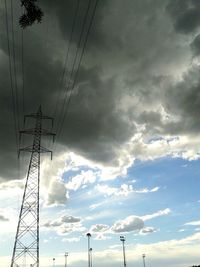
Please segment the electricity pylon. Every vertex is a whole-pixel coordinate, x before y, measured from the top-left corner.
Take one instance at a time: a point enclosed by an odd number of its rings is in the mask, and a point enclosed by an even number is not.
[[[33,118],[36,120],[35,127],[36,128],[20,131],[20,135],[25,134],[33,135],[34,136],[32,145],[24,148],[19,149],[19,155],[21,151],[31,152],[30,161],[25,186],[21,208],[19,218],[15,240],[11,264],[11,267],[27,267],[25,266],[39,267],[39,210],[40,188],[40,154],[43,153],[50,152],[52,157],[52,151],[49,150],[41,146],[41,136],[51,136],[55,137],[55,134],[48,131],[42,128],[42,120],[51,120],[53,125],[53,118],[43,115],[42,111],[40,106],[37,113],[33,113],[24,117],[24,122],[28,118]]]

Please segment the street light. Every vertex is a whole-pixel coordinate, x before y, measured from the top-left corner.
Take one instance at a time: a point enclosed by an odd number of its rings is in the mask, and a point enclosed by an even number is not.
[[[88,267],[91,267],[90,262],[90,242],[91,234],[89,233],[86,234],[88,238]]]
[[[53,258],[53,267],[55,267],[55,258]]]
[[[144,254],[142,254],[143,262],[143,266],[145,267],[145,259],[146,255]]]
[[[65,252],[64,257],[65,255],[65,267],[67,267],[67,262],[68,252]]]
[[[123,251],[124,267],[126,267],[126,263],[125,250],[125,244],[124,246],[125,241],[125,237],[124,236],[120,236],[120,241],[122,241]]]
[[[92,267],[92,248],[89,249],[90,253],[90,267]]]

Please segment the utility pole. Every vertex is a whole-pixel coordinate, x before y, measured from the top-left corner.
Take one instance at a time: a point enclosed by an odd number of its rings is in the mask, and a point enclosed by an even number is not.
[[[144,254],[142,254],[143,262],[143,266],[145,267],[145,259],[146,255]]]
[[[86,234],[88,238],[88,267],[91,267],[90,260],[90,242],[91,234],[89,233]]]
[[[67,262],[68,252],[65,252],[65,256],[64,254],[65,258],[65,267],[67,267]]]
[[[40,188],[40,154],[48,152],[51,153],[51,159],[52,157],[52,151],[49,150],[41,146],[41,136],[51,136],[55,137],[56,135],[42,128],[42,120],[51,120],[53,124],[53,118],[43,115],[42,112],[41,107],[39,107],[38,111],[24,117],[24,123],[27,118],[32,118],[36,120],[34,128],[20,131],[20,137],[22,133],[23,134],[33,135],[33,144],[24,148],[19,149],[19,155],[21,151],[31,152],[31,154],[25,186],[22,203],[20,211],[18,224],[15,239],[12,258],[11,267],[23,266],[23,260],[26,255],[26,262],[27,266],[31,265],[35,267],[39,267],[39,210]]]
[[[125,267],[126,267],[126,263],[125,250],[125,243],[124,245],[125,241],[125,237],[124,236],[120,236],[120,241],[122,241],[123,252],[124,266]]]

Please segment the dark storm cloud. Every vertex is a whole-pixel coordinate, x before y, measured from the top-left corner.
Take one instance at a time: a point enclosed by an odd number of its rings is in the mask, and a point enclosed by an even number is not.
[[[196,58],[196,56],[199,56],[200,52],[200,35],[198,34],[194,39],[191,44],[191,49],[193,53],[193,54]]]
[[[90,159],[108,164],[116,157],[116,148],[128,140],[134,132],[134,125],[129,123],[127,119],[120,114],[116,107],[119,102],[121,93],[118,89],[115,83],[115,78],[102,78],[102,68],[94,66],[90,67],[85,66],[80,69],[78,83],[71,102],[67,123],[65,124],[60,142],[69,148],[76,151]],[[25,87],[26,113],[36,111],[41,102],[46,113],[52,114],[55,104],[56,95],[59,88],[59,80],[62,72],[63,64],[63,59],[66,48],[66,38],[68,38],[68,28],[64,26],[70,25],[73,15],[71,8],[72,2],[68,1],[64,1],[57,6],[53,2],[51,12],[56,12],[52,16],[57,16],[64,41],[59,34],[59,28],[55,36],[49,36],[48,44],[45,43],[42,37],[46,38],[45,26],[45,19],[42,25],[36,25],[24,31],[24,51]],[[14,150],[14,139],[12,135],[9,139],[7,134],[8,128],[13,136],[13,123],[9,120],[6,127],[4,127],[6,139],[2,143],[2,153],[1,162],[4,167],[2,170],[2,177],[16,178],[16,168],[9,168],[11,162],[16,162]],[[19,82],[21,80],[20,65],[21,56],[20,52],[20,31],[16,26],[16,58]],[[3,71],[1,72],[6,84],[3,89],[8,93],[7,98],[10,102],[10,97],[8,73],[8,62],[2,65]],[[4,53],[4,61],[8,60],[8,53],[6,46],[6,33],[2,31],[1,48]],[[5,103],[3,90],[1,89],[2,95],[1,99],[5,105],[5,109],[8,114],[6,118],[12,118],[12,108]],[[81,8],[85,13],[85,8],[82,1]],[[99,17],[98,12],[96,21],[97,26]],[[56,44],[54,37],[59,39]],[[1,120],[6,120],[4,115]],[[7,152],[9,159],[5,156]],[[77,28],[77,32],[81,30]],[[65,14],[66,9],[67,15]]]
[[[198,28],[200,24],[200,2],[195,0],[171,0],[167,8],[173,19],[175,28],[178,32],[187,34],[192,32]]]
[[[59,4],[53,0],[42,0],[40,2],[43,9],[47,11],[51,16],[55,16],[57,17],[60,30],[64,39],[64,40],[68,41],[70,38],[70,34],[71,32],[78,1],[70,0],[59,0]],[[105,39],[103,30],[101,26],[102,17],[104,12],[106,12],[106,9],[110,1],[107,0],[103,1],[99,1],[95,16],[95,20],[93,22],[93,29],[90,35],[90,41],[88,44],[89,47],[101,47],[105,45]],[[78,9],[77,14],[76,20],[74,28],[74,34],[71,42],[78,43],[80,32],[83,26],[85,19],[85,15],[86,13],[88,14],[86,22],[87,29],[88,28],[90,19],[95,6],[95,1],[89,1],[79,1]],[[85,30],[82,36],[85,36],[87,30]],[[88,4],[90,4],[89,9],[88,8]],[[87,13],[87,8],[89,12]],[[81,47],[83,44],[81,42]]]
[[[35,112],[40,104],[47,102],[50,106],[51,97],[45,97],[53,91],[58,79],[58,73],[61,69],[61,64],[54,63],[48,64],[44,64],[44,62],[50,62],[51,54],[49,54],[41,44],[41,41],[37,40],[38,36],[33,31],[30,35],[28,31],[25,34],[25,43],[24,47],[25,49],[24,54],[26,59],[24,67],[25,71],[25,85],[26,113]],[[0,87],[0,100],[1,112],[0,121],[1,125],[0,140],[0,149],[1,147],[0,160],[1,170],[0,177],[9,179],[18,178],[19,174],[18,169],[16,139],[14,131],[13,107],[9,72],[8,57],[7,40],[5,24],[5,14],[3,6],[1,12],[1,18],[0,49],[1,53],[0,74],[0,78],[1,82]],[[20,119],[19,117],[20,129],[22,126],[22,120],[21,77],[21,48],[20,37],[21,33],[19,28],[15,23],[15,50],[16,64],[18,88],[19,102],[20,107],[19,109]],[[10,42],[11,54],[13,54],[12,47],[12,42]],[[11,32],[10,37],[11,39]]]
[[[198,79],[196,85],[192,83],[189,77],[198,76],[198,71],[189,73],[190,44],[182,42],[183,36],[175,32],[173,26],[177,31],[187,33],[198,28],[198,20],[194,17],[200,6],[193,1],[189,1],[191,6],[184,0],[181,6],[179,1],[147,1],[131,0],[122,1],[99,1],[95,20],[80,69],[76,85],[73,91],[69,109],[59,142],[68,149],[94,161],[112,166],[118,163],[120,152],[126,143],[139,131],[137,126],[145,125],[146,131],[149,135],[190,132],[194,132],[198,121],[199,104]],[[41,103],[45,114],[54,115],[57,96],[60,89],[60,81],[75,8],[76,1],[53,1],[41,0],[40,4],[45,14],[42,23],[28,28],[24,32],[24,61],[26,113],[35,112]],[[8,53],[6,45],[5,14],[3,6],[1,6],[0,60],[0,103],[1,107],[0,158],[1,177],[8,179],[16,178],[17,163],[13,127],[8,65]],[[16,41],[16,58],[19,86],[21,82],[21,33],[17,25],[15,29]],[[78,36],[85,11],[87,7],[87,1],[80,1],[80,11],[73,41],[73,46],[77,44]],[[170,113],[180,115],[179,123],[169,122],[163,122],[160,106]],[[180,84],[176,82],[176,71],[182,66],[188,73]],[[66,87],[62,87],[58,106],[58,110],[62,105]],[[194,53],[198,54],[198,39],[194,39],[193,46]],[[184,18],[189,16],[192,9],[194,21],[184,22]],[[69,64],[65,73],[69,74]],[[30,144],[31,140],[27,139],[26,143]],[[19,14],[15,11],[15,19]],[[70,53],[75,51],[74,46]],[[57,115],[55,122],[59,120]]]
[[[123,143],[130,138],[135,129],[134,125],[130,125],[127,119],[122,117],[120,113],[116,108],[119,102],[121,92],[118,91],[114,79],[102,80],[99,75],[100,75],[99,70],[95,68],[96,69],[81,70],[80,75],[80,82],[77,94],[71,104],[66,127],[66,137],[63,132],[63,141],[67,142],[70,148],[76,149],[80,153],[88,158],[109,164],[111,160],[115,157],[115,147]]]
[[[192,133],[197,134],[200,129],[200,116],[199,118],[200,110],[200,68],[194,68],[185,75],[183,80],[175,85],[177,86],[172,86],[168,92],[166,100],[167,101],[166,106],[170,111],[174,113],[181,118],[179,123],[176,123],[176,133]]]
[[[101,70],[95,67],[90,68],[82,67],[79,74],[78,89],[79,93],[73,96],[73,100],[70,108],[70,112],[66,127],[63,130],[63,137],[61,142],[67,145],[70,149],[74,149],[88,157],[98,161],[110,161],[115,155],[114,149],[115,145],[125,141],[130,134],[123,130],[129,126],[125,120],[121,118],[119,113],[115,109],[115,105],[118,99],[117,93],[115,89],[114,79],[110,79],[104,80],[100,78]],[[56,36],[50,36],[50,40],[50,44],[46,45],[42,38],[45,33],[45,28],[41,25],[36,25],[24,31],[24,43],[25,103],[26,113],[37,111],[38,105],[42,104],[46,113],[52,114],[55,104],[56,95],[59,88],[59,80],[62,72],[63,64],[63,58],[59,56],[59,47],[66,50],[66,44],[63,44],[62,38],[58,35],[61,40],[56,44],[51,42]],[[16,178],[17,174],[16,154],[14,149],[15,143],[13,128],[12,113],[8,66],[8,53],[6,45],[6,32],[1,31],[1,49],[3,53],[1,64],[2,69],[1,73],[2,77],[1,82],[1,111],[2,126],[1,137],[2,142],[1,147],[2,152],[0,159],[2,167],[1,170],[1,175],[10,179]],[[73,15],[71,8],[72,2],[63,1],[57,7],[52,4],[53,9],[62,23],[65,18],[64,25],[60,26],[61,30],[66,29],[65,24],[69,25]],[[16,62],[19,84],[21,81],[21,71],[20,30],[16,26],[15,38]],[[68,14],[64,16],[64,13],[60,14],[62,10],[67,10]],[[14,163],[12,168],[9,168],[11,162]],[[1,16],[5,17],[4,9]],[[66,33],[65,39],[68,37]],[[84,9],[84,6],[80,8]]]

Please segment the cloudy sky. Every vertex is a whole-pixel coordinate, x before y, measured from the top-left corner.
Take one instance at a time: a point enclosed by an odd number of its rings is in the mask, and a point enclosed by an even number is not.
[[[93,262],[95,266],[117,267],[123,265],[122,246],[119,235],[126,235],[127,266],[142,266],[142,254],[145,253],[147,266],[161,267],[182,267],[200,264],[199,252],[200,242],[200,193],[199,167],[200,160],[199,137],[200,121],[200,2],[196,0],[99,0],[91,29],[90,25],[96,1],[80,0],[42,0],[38,2],[44,13],[42,23],[33,25],[22,32],[18,24],[18,20],[21,13],[19,0],[13,1],[13,36],[12,31],[11,1],[7,0],[8,16],[8,36],[6,30],[6,15],[4,1],[0,2],[0,127],[0,255],[1,267],[9,267],[10,263],[18,217],[29,159],[29,155],[22,155],[19,161],[17,157],[18,137],[16,131],[23,127],[23,114],[36,112],[40,104],[44,114],[55,117],[54,131],[58,134],[54,145],[48,140],[44,139],[43,144],[54,151],[53,162],[46,156],[42,156],[41,169],[40,260],[43,267],[52,266],[52,259],[55,258],[56,267],[64,266],[64,252],[69,251],[68,263],[73,267],[87,266],[87,245],[86,232],[90,232],[92,236]],[[13,117],[11,82],[9,68],[9,58],[11,59],[12,78],[17,106],[16,115],[16,129]],[[31,144],[31,138],[26,138],[21,145]],[[7,40],[9,34],[11,55],[9,56]],[[26,127],[33,127],[30,121]],[[44,127],[52,129],[47,123]]]

